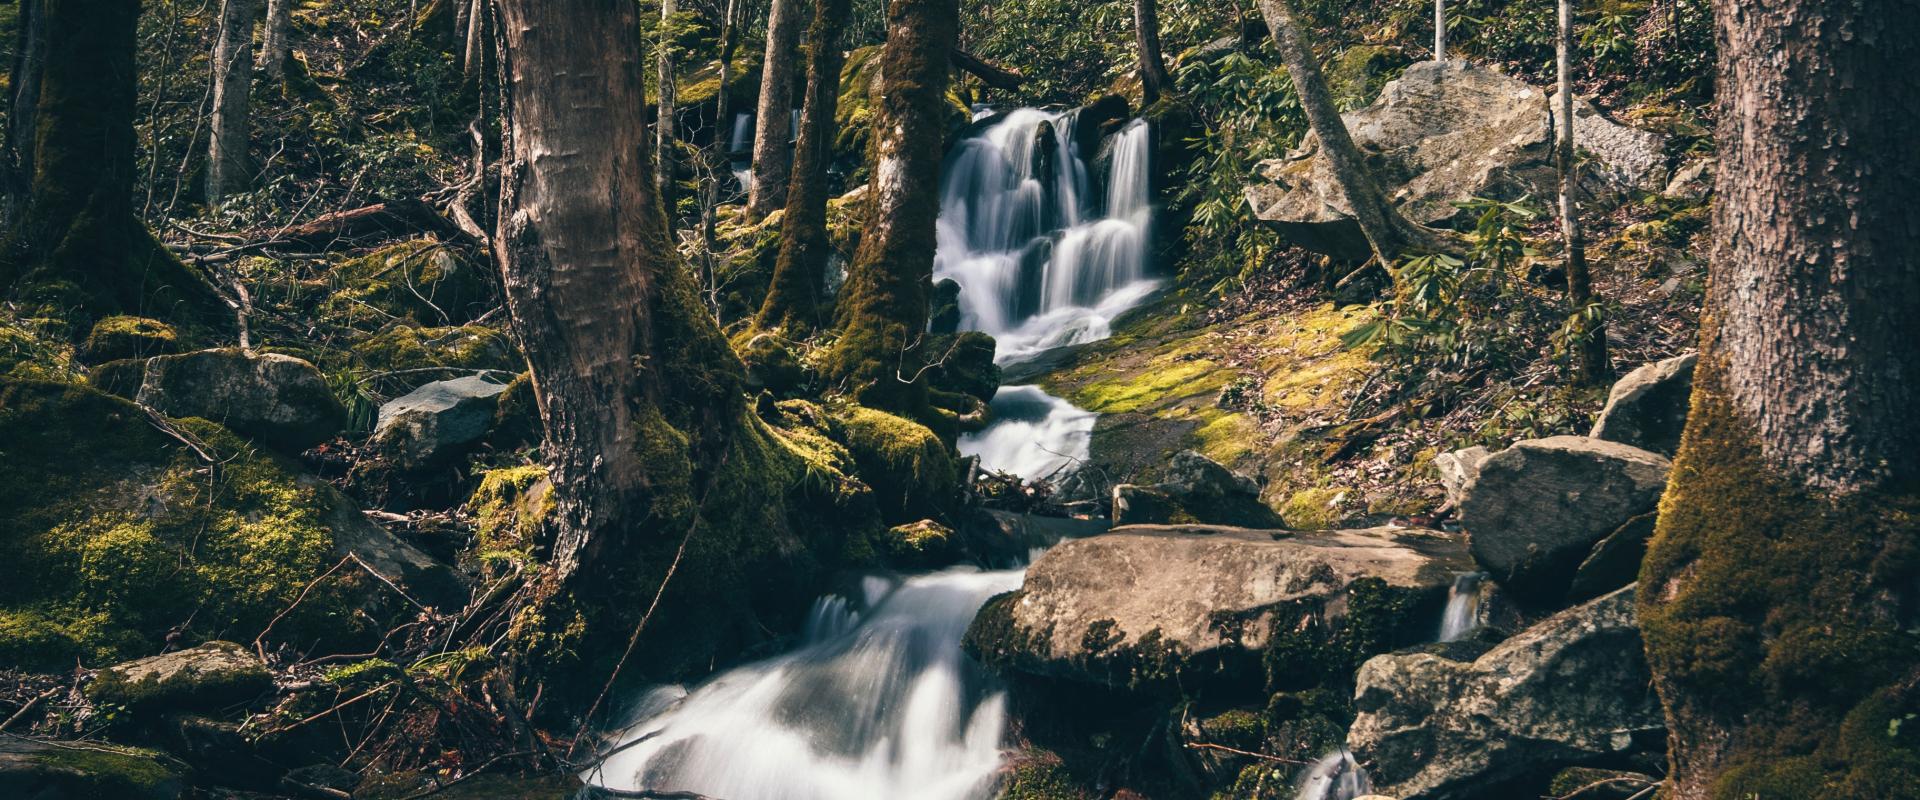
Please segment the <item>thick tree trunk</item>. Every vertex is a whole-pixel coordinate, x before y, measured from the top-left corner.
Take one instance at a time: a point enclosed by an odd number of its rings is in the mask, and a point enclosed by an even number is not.
[[[1559,218],[1566,250],[1566,270],[1570,319],[1569,328],[1579,382],[1594,386],[1611,378],[1612,371],[1608,362],[1606,329],[1599,315],[1590,311],[1593,301],[1590,275],[1575,200],[1578,179],[1574,130],[1574,105],[1572,79],[1572,53],[1574,45],[1572,0],[1558,0],[1557,72],[1558,92],[1554,102],[1557,165],[1559,172]]]
[[[259,69],[266,80],[277,83],[283,78],[285,63],[290,54],[291,9],[295,0],[267,0],[259,64]]]
[[[87,311],[97,315],[129,313],[218,328],[232,321],[213,287],[160,246],[137,218],[131,205],[135,170],[136,35],[139,7],[137,0],[41,0],[36,6],[46,40],[37,96],[33,97],[32,166],[27,202],[0,257],[0,283],[14,293],[45,283],[69,282],[81,288]]]
[[[1355,219],[1380,262],[1390,265],[1407,251],[1451,249],[1438,234],[1409,222],[1395,209],[1366,168],[1363,156],[1349,134],[1327,87],[1317,59],[1288,0],[1259,0],[1260,8],[1291,77],[1311,127],[1354,214]]]
[[[655,52],[657,91],[657,109],[655,131],[655,173],[656,193],[663,216],[663,223],[670,238],[674,229],[675,215],[675,183],[677,175],[677,113],[674,56],[668,30],[671,18],[678,13],[677,0],[661,0],[661,24]]]
[[[208,206],[218,207],[226,195],[248,184],[251,169],[248,155],[249,113],[253,58],[253,25],[256,17],[258,0],[223,0],[218,36],[213,58],[213,103],[206,185]]]
[[[1640,583],[1641,620],[1655,682],[1669,713],[1671,770],[1667,796],[1681,800],[1758,797],[1911,798],[1920,782],[1920,733],[1910,729],[1920,709],[1920,562],[1920,382],[1920,240],[1920,208],[1909,200],[1920,173],[1911,145],[1920,138],[1920,44],[1909,24],[1920,11],[1911,0],[1756,3],[1718,0],[1719,181],[1713,224],[1715,247],[1691,415]]]
[[[1143,105],[1150,106],[1158,101],[1160,97],[1172,91],[1174,83],[1163,58],[1160,41],[1157,11],[1157,0],[1134,0],[1133,5],[1138,56],[1138,67],[1143,87]]]
[[[789,148],[795,59],[802,27],[801,0],[772,0],[756,117],[756,127],[748,208],[749,219],[757,220],[785,204],[792,156]]]
[[[950,53],[957,39],[958,15],[956,0],[893,0],[888,11],[888,36],[882,63],[883,80],[874,125],[874,165],[864,232],[837,309],[843,332],[828,358],[825,370],[830,383],[848,391],[868,405],[924,417],[927,401],[926,384],[914,376],[928,320],[929,291],[938,207],[938,181],[945,123]]]
[[[809,56],[806,93],[795,150],[793,179],[782,223],[782,239],[769,292],[755,320],[755,327],[762,330],[782,330],[795,339],[809,334],[825,322],[822,316],[825,272],[831,249],[827,224],[828,183],[841,71],[845,59],[840,40],[851,14],[851,0],[817,0],[808,36],[813,43]]]

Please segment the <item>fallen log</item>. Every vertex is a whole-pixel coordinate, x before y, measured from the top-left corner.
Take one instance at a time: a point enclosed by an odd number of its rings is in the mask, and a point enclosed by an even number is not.
[[[272,246],[295,246],[320,251],[357,246],[409,235],[430,234],[445,240],[466,240],[468,233],[427,203],[417,199],[404,199],[374,204],[359,208],[325,214],[310,221],[287,229],[265,244]]]
[[[955,66],[978,77],[990,87],[1011,91],[1016,90],[1026,81],[1026,77],[1019,72],[995,65],[959,48],[953,48],[951,55],[951,59]]]

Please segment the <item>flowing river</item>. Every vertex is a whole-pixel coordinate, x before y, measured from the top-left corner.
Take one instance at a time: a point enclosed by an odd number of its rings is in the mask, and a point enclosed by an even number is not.
[[[721,800],[986,800],[997,794],[1005,731],[1005,697],[995,680],[961,651],[962,635],[985,600],[1021,586],[1025,569],[993,571],[958,567],[902,579],[871,575],[856,597],[830,595],[817,601],[798,647],[785,655],[729,669],[692,688],[660,687],[639,700],[612,753],[582,778],[609,789],[662,793],[689,792]],[[936,275],[960,283],[963,326],[996,335],[1002,362],[1106,337],[1114,318],[1144,298],[1156,285],[1147,277],[1150,173],[1148,127],[1137,120],[1114,134],[1104,197],[1091,198],[1088,162],[1073,141],[1077,113],[1019,109],[999,118],[956,146],[944,169]],[[1032,478],[1058,478],[1086,461],[1095,416],[1032,386],[1007,386],[993,400],[998,422],[959,441],[963,453],[980,456],[985,467]]]

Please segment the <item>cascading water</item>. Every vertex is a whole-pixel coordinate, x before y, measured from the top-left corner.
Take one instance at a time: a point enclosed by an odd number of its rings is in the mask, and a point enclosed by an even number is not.
[[[1004,724],[1004,696],[961,650],[961,636],[987,598],[1020,587],[1023,570],[985,572],[957,568],[895,582],[870,577],[859,604],[837,596],[816,602],[803,646],[787,655],[729,670],[687,693],[659,689],[642,704],[643,717],[626,729],[612,755],[582,777],[600,786],[618,790],[691,793],[730,800],[983,800],[993,795]]]
[[[983,431],[961,437],[958,448],[963,455],[979,456],[983,467],[1032,479],[1056,479],[1085,463],[1088,458],[1096,414],[1082,410],[1033,386],[1002,386],[991,403],[996,422]]]
[[[1486,574],[1476,572],[1457,575],[1450,589],[1448,601],[1444,610],[1438,638],[1439,642],[1452,642],[1463,638],[1478,628],[1482,589]]]
[[[1029,108],[1013,111],[955,147],[943,178],[935,274],[958,282],[963,326],[995,335],[999,361],[1015,361],[1049,348],[1106,338],[1113,318],[1144,299],[1156,285],[1147,275],[1151,201],[1150,136],[1148,126],[1138,119],[1114,136],[1102,216],[1091,216],[1088,166],[1074,141],[1077,112],[1054,113]]]
[[[1350,751],[1343,748],[1324,757],[1308,770],[1295,796],[1295,800],[1354,800],[1371,792],[1372,788],[1368,775],[1359,765]]]
[[[735,180],[739,192],[743,194],[750,190],[752,177],[751,160],[754,131],[754,116],[749,113],[739,113],[735,115],[729,140],[728,155],[730,162],[730,171]]]

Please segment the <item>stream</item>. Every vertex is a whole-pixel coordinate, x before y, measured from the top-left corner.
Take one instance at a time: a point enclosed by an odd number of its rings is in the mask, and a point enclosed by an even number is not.
[[[815,602],[806,631],[788,654],[731,668],[692,688],[659,686],[637,701],[612,755],[581,776],[591,783],[617,790],[692,793],[729,800],[986,800],[997,794],[1005,731],[1005,695],[991,676],[963,653],[960,639],[980,607],[992,596],[1021,587],[1025,569],[986,571],[964,566],[908,577],[868,576],[858,597],[830,595]],[[935,273],[961,284],[962,327],[996,335],[1001,363],[1027,358],[1051,348],[1106,338],[1114,318],[1142,300],[1157,286],[1147,277],[1151,140],[1144,122],[1135,121],[1114,134],[1105,195],[1092,198],[1088,161],[1072,142],[1077,113],[1019,109],[998,118],[954,147],[943,172]],[[986,467],[1030,478],[1059,478],[1087,460],[1095,416],[1033,386],[1005,386],[995,396],[996,423],[959,441],[961,453],[979,456]],[[737,120],[733,151],[742,151],[747,123]],[[743,184],[747,165],[734,165]]]

